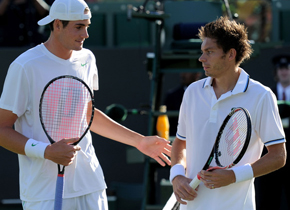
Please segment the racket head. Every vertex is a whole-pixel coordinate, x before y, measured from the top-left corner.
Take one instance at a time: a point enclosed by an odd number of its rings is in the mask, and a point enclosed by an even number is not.
[[[84,81],[77,77],[69,75],[64,75],[55,78],[48,82],[43,91],[40,99],[39,108],[39,115],[41,124],[45,133],[52,144],[65,138],[80,138],[77,142],[73,143],[75,146],[83,138],[89,129],[93,120],[94,112],[94,99],[92,91]]]
[[[232,108],[231,112],[228,114],[219,130],[215,145],[214,146],[214,155],[216,163],[219,167],[229,168],[237,164],[241,160],[243,156],[246,151],[250,141],[252,128],[250,115],[247,109],[240,107]]]

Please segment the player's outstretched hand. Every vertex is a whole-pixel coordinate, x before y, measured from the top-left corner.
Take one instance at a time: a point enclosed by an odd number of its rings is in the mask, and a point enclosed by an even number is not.
[[[77,153],[75,153],[81,149],[80,146],[76,145],[70,145],[73,143],[79,140],[79,138],[73,138],[71,139],[64,139],[54,143],[48,146],[47,147],[45,151],[44,157],[58,164],[60,164],[64,166],[68,166],[68,165],[72,164],[73,161]]]
[[[171,152],[171,145],[169,145],[170,142],[164,139],[157,136],[148,136],[143,138],[137,147],[141,152],[148,156],[149,156],[157,161],[160,165],[165,166],[166,164],[171,165],[171,161],[169,160],[168,155],[170,158]]]

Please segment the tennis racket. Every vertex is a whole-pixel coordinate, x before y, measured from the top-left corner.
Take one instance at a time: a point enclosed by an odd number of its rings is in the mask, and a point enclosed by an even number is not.
[[[229,114],[227,115],[222,124],[217,135],[215,143],[209,156],[202,170],[226,169],[230,168],[237,164],[242,158],[246,151],[250,141],[251,133],[251,120],[249,112],[244,108],[239,107],[237,108],[233,108]],[[163,209],[164,210],[179,210],[180,203],[176,199],[175,194],[173,193]],[[201,181],[198,175],[188,184],[194,189],[199,185]],[[218,166],[210,168],[210,164],[214,158],[217,165]]]
[[[93,93],[84,81],[76,77],[68,75],[64,75],[53,79],[46,85],[42,93],[39,106],[39,111],[40,121],[44,131],[51,143],[52,144],[66,138],[78,138],[80,139],[76,142],[72,145],[77,145],[86,134],[93,120],[94,110],[94,102]],[[58,173],[56,185],[55,199],[54,210],[61,210],[62,208],[63,187],[65,166],[58,165]]]

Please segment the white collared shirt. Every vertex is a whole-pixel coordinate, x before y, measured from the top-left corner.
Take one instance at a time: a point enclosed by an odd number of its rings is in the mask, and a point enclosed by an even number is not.
[[[258,82],[250,79],[248,74],[242,70],[234,89],[222,95],[217,99],[212,86],[212,78],[210,77],[200,80],[191,84],[185,92],[180,110],[177,138],[186,141],[186,150],[187,176],[192,179],[203,167],[208,157],[214,143],[220,126],[225,118],[233,107],[242,107],[248,110],[252,119],[252,134],[250,143],[247,152],[237,166],[253,162],[260,158],[262,151],[264,145],[270,145],[285,142],[284,132],[278,111],[277,103],[274,95],[270,88],[264,86]],[[182,205],[181,210],[200,210],[209,209],[222,210],[226,209],[245,210],[255,210],[254,184],[253,179],[247,181],[212,190],[208,189],[201,183],[198,192],[198,197],[193,201],[188,203],[187,207]],[[215,166],[215,161],[210,165]]]

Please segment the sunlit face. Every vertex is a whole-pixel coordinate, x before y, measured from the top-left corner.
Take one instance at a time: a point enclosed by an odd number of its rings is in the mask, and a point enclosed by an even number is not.
[[[220,49],[217,44],[215,39],[207,38],[205,38],[202,43],[201,48],[202,54],[199,59],[200,63],[201,61],[205,72],[205,75],[208,76],[215,78],[220,77],[228,68],[228,64],[225,59],[226,55],[223,51],[221,47]]]
[[[80,50],[83,48],[83,44],[86,38],[87,39],[89,36],[88,32],[87,30],[90,24],[91,23],[89,19],[87,20],[69,21],[68,25],[64,28],[63,27],[61,23],[61,29],[59,34],[58,35],[59,42],[63,45],[62,46],[68,50]]]
[[[279,67],[276,71],[277,71],[276,75],[277,74],[278,81],[284,86],[286,86],[290,85],[290,66],[281,66],[283,67]]]

